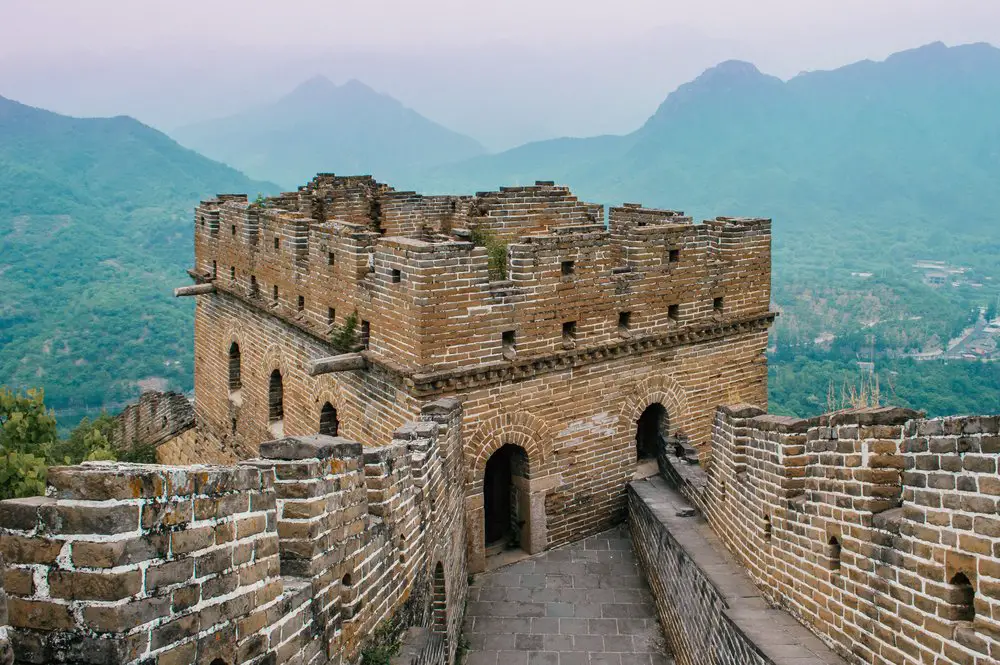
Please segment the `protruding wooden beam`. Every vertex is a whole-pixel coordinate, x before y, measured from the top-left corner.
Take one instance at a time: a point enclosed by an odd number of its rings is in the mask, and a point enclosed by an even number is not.
[[[214,293],[217,291],[213,281],[208,283],[198,284],[175,288],[174,293],[175,297],[192,296]]]
[[[313,376],[330,373],[365,369],[368,365],[367,361],[361,353],[347,353],[334,356],[321,358],[309,362],[306,367],[308,375]]]

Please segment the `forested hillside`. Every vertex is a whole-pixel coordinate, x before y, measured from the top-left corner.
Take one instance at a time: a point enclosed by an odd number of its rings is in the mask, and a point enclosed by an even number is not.
[[[190,282],[184,270],[192,260],[191,210],[198,200],[215,193],[273,191],[277,186],[249,180],[240,173],[183,148],[168,137],[128,117],[81,119],[63,116],[0,98],[0,294],[0,383],[13,387],[45,387],[47,404],[74,419],[67,409],[116,403],[136,396],[140,385],[189,389],[192,384],[192,303],[171,298],[172,287]]]

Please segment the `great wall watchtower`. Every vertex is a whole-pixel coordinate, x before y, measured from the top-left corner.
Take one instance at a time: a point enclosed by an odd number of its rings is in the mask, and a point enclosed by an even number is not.
[[[1000,657],[1000,416],[929,420],[906,408],[866,408],[803,420],[767,415],[765,345],[770,322],[770,221],[721,217],[698,225],[678,212],[623,205],[608,214],[548,182],[463,197],[429,197],[395,191],[368,178],[321,175],[297,192],[253,203],[244,196],[221,195],[196,209],[196,283],[176,293],[196,296],[196,408],[179,395],[148,395],[120,416],[122,439],[156,444],[161,466],[95,462],[49,470],[46,496],[0,501],[0,663],[81,665],[352,665],[387,662],[394,645],[404,645],[391,665],[448,665],[458,662],[469,617],[482,641],[469,663],[549,662],[571,643],[566,662],[666,663],[638,631],[633,608],[645,602],[635,588],[601,589],[596,571],[631,577],[608,542],[571,561],[570,550],[546,553],[557,572],[518,574],[506,567],[497,577],[531,579],[527,606],[486,600],[490,588],[468,575],[505,559],[487,557],[495,549],[518,547],[532,553],[582,538],[625,518],[669,656],[682,665],[995,665]]]
[[[767,407],[765,341],[770,323],[770,219],[721,218],[698,224],[677,211],[647,209],[633,203],[611,208],[606,225],[603,206],[580,202],[567,188],[548,182],[467,196],[426,196],[394,190],[368,177],[320,175],[296,192],[252,203],[245,196],[221,195],[196,207],[194,293],[199,293],[196,314],[195,409],[204,449],[195,455],[221,461],[257,456],[261,442],[290,435],[337,434],[376,448],[434,399],[456,396],[463,403],[466,513],[470,570],[483,570],[487,544],[513,541],[532,553],[602,530],[623,518],[626,486],[655,433],[687,436],[696,447],[708,446],[715,406],[742,401]],[[349,317],[357,317],[358,349],[352,353],[334,343]]]

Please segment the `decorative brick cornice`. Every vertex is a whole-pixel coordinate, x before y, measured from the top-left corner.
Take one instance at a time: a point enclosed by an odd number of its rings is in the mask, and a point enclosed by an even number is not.
[[[760,316],[730,321],[716,321],[698,326],[684,326],[666,332],[635,337],[615,343],[575,349],[547,355],[509,361],[499,361],[471,367],[429,372],[400,372],[398,366],[390,366],[379,359],[368,356],[372,363],[401,374],[405,383],[415,395],[423,397],[435,394],[482,387],[498,383],[525,380],[541,374],[568,369],[657,350],[719,339],[732,335],[767,330],[775,319],[776,313],[768,312]]]

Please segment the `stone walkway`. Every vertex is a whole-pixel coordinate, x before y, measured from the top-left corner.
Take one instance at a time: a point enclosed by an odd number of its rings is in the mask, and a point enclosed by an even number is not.
[[[469,648],[463,665],[670,665],[674,661],[666,655],[662,633],[656,620],[650,594],[633,555],[627,530],[616,529],[568,546],[539,555],[476,577],[470,588],[464,632]]]

